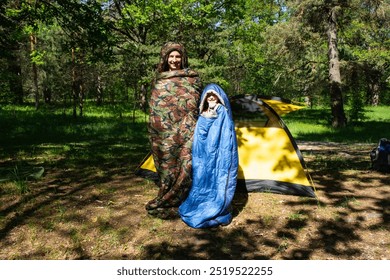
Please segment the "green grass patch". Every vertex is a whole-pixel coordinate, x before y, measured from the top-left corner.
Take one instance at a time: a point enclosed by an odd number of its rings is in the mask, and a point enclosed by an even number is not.
[[[100,107],[89,104],[82,117],[73,117],[71,111],[60,108],[44,108],[36,111],[33,106],[2,106],[0,112],[0,156],[4,164],[0,163],[0,175],[2,169],[13,167],[7,166],[5,162],[39,163],[45,166],[55,165],[59,163],[77,166],[84,163],[92,164],[104,164],[119,160],[125,160],[130,162],[142,160],[148,150],[148,142],[145,114],[139,111],[133,112],[130,108],[127,112],[122,108],[120,112],[111,105]]]
[[[302,221],[307,219],[306,215],[300,212],[295,212],[297,213],[291,213],[288,217],[289,220],[296,221]]]
[[[330,114],[329,109],[319,108],[308,108],[293,112],[283,117],[284,120],[293,136],[298,140],[307,141],[323,141],[328,142],[351,143],[359,142],[360,143],[375,143],[381,138],[385,137],[390,137],[387,133],[390,129],[390,106],[379,106],[377,107],[365,107],[365,117],[363,121],[349,123],[346,128],[336,129],[331,127],[330,122]]]

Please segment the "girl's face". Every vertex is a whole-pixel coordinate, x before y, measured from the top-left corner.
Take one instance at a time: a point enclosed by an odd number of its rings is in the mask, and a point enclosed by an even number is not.
[[[218,99],[218,97],[212,94],[207,96],[207,100],[208,102],[213,101],[217,101]]]
[[[219,103],[219,100],[217,96],[213,94],[209,94],[211,95],[208,95],[206,99],[208,103],[208,107],[211,109],[212,109],[217,105],[215,104]]]
[[[181,54],[177,51],[173,51],[169,54],[168,59],[168,63],[169,71],[180,70],[181,68],[181,64],[182,58]]]

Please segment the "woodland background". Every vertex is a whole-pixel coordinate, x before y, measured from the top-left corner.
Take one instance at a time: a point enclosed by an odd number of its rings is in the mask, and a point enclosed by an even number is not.
[[[74,117],[82,116],[85,101],[92,101],[99,105],[114,104],[119,113],[140,109],[146,110],[149,89],[159,57],[159,49],[164,42],[173,40],[184,43],[189,53],[191,67],[200,72],[204,84],[215,82],[222,86],[229,95],[248,93],[282,97],[305,102],[309,105],[319,105],[330,109],[327,118],[331,126],[341,128],[364,117],[364,106],[390,105],[389,85],[390,41],[390,5],[388,1],[374,0],[146,0],[3,0],[0,5],[0,103],[5,104],[33,103],[38,111],[43,106],[56,105],[71,108]]]
[[[371,169],[369,153],[382,137],[390,138],[390,77],[390,4],[388,0],[149,0],[1,0],[0,5],[0,148],[0,259],[257,259],[390,260],[390,177]],[[233,204],[234,218],[230,226],[200,230],[191,229],[179,220],[159,220],[148,215],[143,205],[156,196],[156,184],[135,175],[134,171],[150,149],[146,130],[148,97],[162,43],[172,40],[183,42],[189,53],[191,67],[199,72],[204,83],[217,82],[229,95],[254,94],[282,97],[306,103],[307,108],[282,116],[302,152],[319,199],[267,193],[237,192]]]

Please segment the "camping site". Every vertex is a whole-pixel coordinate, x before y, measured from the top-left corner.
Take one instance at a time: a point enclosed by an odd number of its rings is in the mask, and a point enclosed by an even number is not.
[[[131,114],[119,116],[116,111],[101,112],[91,106],[83,119],[74,119],[68,115],[46,112],[46,117],[33,109],[5,107],[1,110],[1,180],[0,211],[0,260],[25,259],[52,260],[81,259],[156,259],[259,259],[282,260],[296,259],[315,260],[381,260],[390,258],[389,209],[389,175],[372,170],[369,155],[384,131],[390,131],[387,107],[378,107],[370,115],[371,119],[341,131],[323,129],[327,122],[319,117],[325,113],[322,109],[305,109],[293,112],[283,117],[303,158],[316,197],[267,191],[250,191],[241,188],[233,200],[234,217],[231,225],[210,229],[191,229],[180,220],[162,220],[148,216],[143,206],[157,193],[154,181],[139,176],[134,172],[148,153],[148,145],[145,118],[142,114],[134,121]]]
[[[49,271],[46,263],[71,263],[82,268],[85,263],[107,263],[99,260],[114,260],[128,264],[169,260],[175,263],[224,261],[228,262],[264,260],[289,264],[295,274],[287,277],[304,280],[302,273],[309,277],[366,279],[377,274],[383,277],[390,273],[390,173],[372,168],[371,155],[382,139],[390,139],[390,0],[238,0],[0,0],[0,192],[0,279],[45,279],[42,274]],[[190,172],[203,178],[229,183],[229,191],[217,192],[229,223],[214,228],[196,229],[189,227],[180,219],[159,219],[147,214],[162,214],[160,200],[152,202],[158,191],[154,164],[169,172],[177,167],[170,159],[174,149],[183,148],[180,159],[188,166],[197,162],[197,149],[190,149],[191,139],[204,113],[209,116],[207,121],[221,123],[210,131],[225,131],[218,153],[233,154],[225,159],[219,157],[209,174],[187,169],[178,179],[190,183]],[[356,263],[356,269],[344,269],[344,275],[336,274],[331,265],[319,270],[297,269],[292,263],[305,264],[313,260],[330,260],[324,263]],[[104,273],[95,276],[93,268],[83,277],[66,275],[78,271],[63,266],[46,279],[113,279]],[[165,148],[161,166],[149,156],[153,145],[158,146],[162,138],[172,140]],[[381,264],[387,271],[363,268],[354,260],[364,260],[365,265]],[[182,122],[172,138],[164,138],[178,122]],[[23,263],[30,264],[38,275],[29,274]],[[203,182],[200,193],[214,194]],[[262,275],[276,280],[282,278],[275,269],[275,275]],[[209,147],[200,140],[193,147]],[[202,95],[214,105],[202,104]],[[216,85],[213,90],[204,92],[211,83]],[[389,165],[389,150],[383,160]],[[203,160],[212,153],[202,151]],[[182,184],[176,194],[184,194]],[[40,271],[33,263],[43,263]],[[203,205],[208,213],[214,208]],[[203,168],[213,160],[198,165]],[[2,275],[7,267],[10,275]]]

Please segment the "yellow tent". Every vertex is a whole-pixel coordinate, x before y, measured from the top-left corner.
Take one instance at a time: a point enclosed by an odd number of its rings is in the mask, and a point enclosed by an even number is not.
[[[282,115],[303,108],[303,107],[279,98],[267,98],[250,95],[242,96],[233,96],[230,101],[236,128],[238,147],[239,162],[238,179],[238,185],[244,186],[249,191],[255,191],[268,192],[315,197],[314,189],[308,173],[302,156],[296,143],[288,129],[280,117]],[[144,177],[156,176],[155,172],[154,163],[152,157],[148,155],[137,170],[137,174]]]

